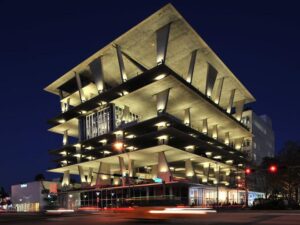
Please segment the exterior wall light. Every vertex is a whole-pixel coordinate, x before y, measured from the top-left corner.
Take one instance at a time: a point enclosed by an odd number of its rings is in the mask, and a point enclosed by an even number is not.
[[[155,80],[157,80],[157,81],[162,79],[167,76],[165,75],[167,74],[162,74],[158,75],[156,78],[155,76]]]

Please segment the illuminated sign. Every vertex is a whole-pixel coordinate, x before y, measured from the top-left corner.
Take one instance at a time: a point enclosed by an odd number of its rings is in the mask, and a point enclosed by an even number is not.
[[[82,133],[84,141],[85,140],[90,139],[110,132],[111,130],[110,119],[111,111],[109,107],[108,107],[96,112],[88,115],[84,118],[82,120],[82,129],[83,133]]]
[[[20,187],[23,188],[27,188],[27,184],[21,184]]]
[[[158,178],[153,178],[153,181],[156,183],[162,183],[162,179],[157,177]]]

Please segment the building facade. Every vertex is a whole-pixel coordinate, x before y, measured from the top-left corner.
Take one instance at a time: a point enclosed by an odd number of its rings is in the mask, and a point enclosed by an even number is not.
[[[265,157],[274,157],[275,153],[275,141],[274,132],[272,128],[272,121],[268,116],[264,115],[259,116],[252,110],[247,110],[243,112],[242,121],[245,125],[249,128],[253,135],[253,137],[248,139],[244,141],[244,150],[248,152],[249,159],[251,159],[254,164],[259,165]]]
[[[11,200],[14,208],[19,212],[37,212],[41,211],[45,209],[49,202],[53,195],[57,195],[58,183],[50,181],[34,181],[34,182],[12,185],[11,188]]]
[[[241,122],[244,105],[256,101],[251,94],[177,11],[171,4],[164,7],[81,63],[45,88],[49,92],[57,95],[60,99],[61,113],[48,121],[51,125],[49,131],[62,134],[62,146],[49,152],[54,155],[57,166],[49,171],[63,174],[62,189],[60,196],[60,204],[69,208],[89,206],[110,207],[132,205],[195,205],[204,206],[220,203],[240,203],[244,201],[243,190],[244,168],[249,161],[243,147],[244,141],[252,137],[251,130]],[[70,182],[70,175],[77,175],[80,179],[80,187],[73,186]]]

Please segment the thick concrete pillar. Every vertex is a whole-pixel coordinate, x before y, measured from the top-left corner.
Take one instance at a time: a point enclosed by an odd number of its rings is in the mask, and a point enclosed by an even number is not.
[[[218,125],[217,124],[213,126],[212,133],[212,138],[216,139],[217,141],[218,137]]]
[[[125,123],[129,122],[130,118],[130,108],[128,106],[124,106],[123,114],[122,117],[122,121],[126,122]]]
[[[162,179],[166,182],[170,182],[172,179],[172,175],[164,152],[159,152],[158,155],[158,177]]]
[[[63,136],[63,143],[64,147],[66,145],[68,145],[68,130],[65,130]]]
[[[92,182],[92,186],[94,185],[98,186],[109,185],[111,183],[110,176],[110,165],[106,163],[100,162],[99,165],[97,175],[93,176]]]
[[[86,183],[86,178],[84,174],[84,171],[82,166],[78,166],[78,169],[81,183]]]
[[[127,75],[125,69],[125,67],[122,55],[121,47],[118,45],[116,45],[117,56],[119,65],[120,72],[122,84],[123,83],[127,81]]]
[[[124,158],[119,156],[119,158],[118,156],[119,162],[120,172],[122,176],[121,178],[122,182],[122,186],[125,186],[126,184],[126,169],[124,161]]]
[[[232,91],[231,89],[231,94],[230,95],[228,105],[226,110],[228,114],[229,113],[230,114],[232,109],[234,100],[235,92],[236,91],[234,88]]]
[[[204,119],[202,123],[202,133],[207,134],[208,132],[208,123],[207,119]]]
[[[228,132],[225,133],[224,143],[227,145],[231,144],[230,143],[230,133]]]
[[[219,79],[219,82],[217,87],[216,94],[214,98],[214,102],[217,104],[219,104],[221,99],[221,95],[224,81],[225,78],[223,77]]]
[[[218,72],[212,65],[208,63],[207,75],[206,79],[205,94],[206,96],[210,98],[211,97],[215,82]]]
[[[69,170],[65,170],[67,171],[64,171],[62,183],[62,186],[68,186],[70,183],[70,175]]]
[[[129,158],[128,169],[129,177],[131,177],[135,176],[134,165],[134,160],[130,159]]]
[[[154,179],[158,177],[158,165],[152,165],[151,167],[151,171],[152,179]]]
[[[192,84],[194,71],[195,65],[197,55],[197,51],[199,50],[194,50],[191,54],[191,56],[189,68],[186,80],[188,83]]]
[[[80,75],[76,72],[74,72],[77,85],[79,93],[79,95],[81,102],[83,102],[87,100],[87,99],[84,94],[82,87],[82,83],[80,77]]]
[[[166,112],[169,96],[170,89],[171,88],[167,89],[156,94],[157,113],[159,114],[162,113]]]
[[[237,138],[239,139],[235,139],[234,144],[235,149],[237,150],[241,150],[242,149],[243,141],[244,143],[244,138]]]
[[[187,126],[191,126],[191,117],[190,108],[188,108],[184,110],[184,124]]]
[[[195,176],[195,173],[194,168],[192,164],[192,161],[189,159],[188,158],[185,162],[185,173],[186,177],[191,178]]]
[[[87,183],[91,184],[92,183],[93,175],[93,168],[89,168],[89,172],[87,178]]]
[[[99,93],[101,93],[103,92],[105,88],[104,75],[102,61],[102,56],[99,57],[92,61],[89,65],[90,70],[94,79],[95,84]]]
[[[165,63],[166,59],[168,43],[169,36],[171,23],[169,23],[156,31],[156,37],[157,55],[156,60],[157,64],[161,64]]]
[[[236,107],[235,105],[236,111],[236,112],[235,116],[238,121],[241,121],[243,112],[244,104],[245,104],[245,100],[241,100],[241,101],[236,102]]]

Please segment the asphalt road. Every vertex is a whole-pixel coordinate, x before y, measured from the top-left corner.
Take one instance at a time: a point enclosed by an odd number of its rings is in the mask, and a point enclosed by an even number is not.
[[[158,220],[154,219],[150,220],[133,219],[126,218],[122,215],[112,213],[108,214],[75,214],[50,216],[39,214],[0,214],[0,224],[13,225],[11,224],[22,225],[41,225],[45,224],[50,225],[87,225],[85,224],[94,225],[94,224],[101,225],[113,225],[122,224],[126,225],[133,224],[139,225],[140,224],[167,224],[186,225],[190,224],[207,225],[232,225],[239,224],[250,225],[254,224],[267,225],[300,225],[300,212],[294,211],[271,211],[255,212],[251,211],[249,212],[225,212],[203,215],[201,215],[196,218],[191,218],[187,216],[184,218],[172,218],[165,220]]]

